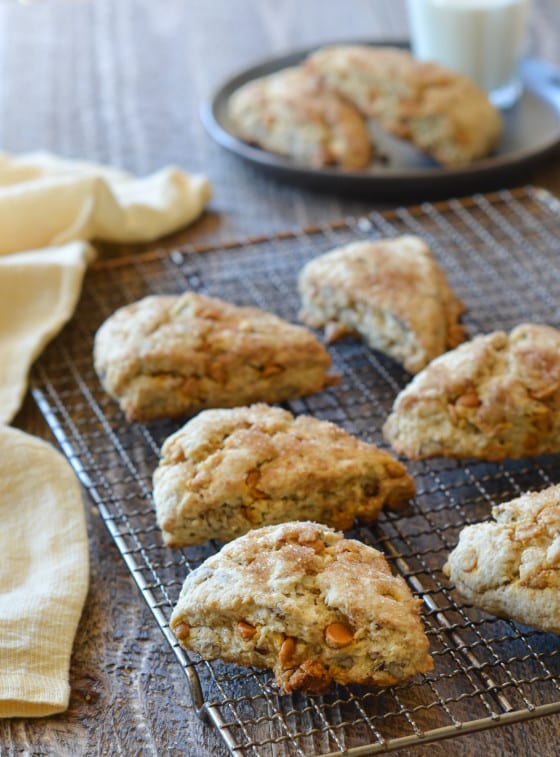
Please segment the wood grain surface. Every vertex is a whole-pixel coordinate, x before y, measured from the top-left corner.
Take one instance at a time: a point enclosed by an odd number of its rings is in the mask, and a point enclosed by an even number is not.
[[[404,39],[408,35],[403,0],[120,0],[39,0],[29,5],[0,0],[0,149],[17,152],[45,149],[70,157],[106,162],[142,174],[170,163],[210,176],[215,192],[208,213],[193,226],[165,242],[168,246],[186,241],[217,242],[325,222],[373,209],[373,202],[305,190],[278,184],[215,145],[202,128],[198,115],[200,102],[231,74],[268,57],[302,47],[343,39]],[[67,713],[48,718],[0,720],[0,755],[184,755],[221,757],[229,753],[215,731],[198,720],[192,708],[184,676],[142,599],[94,507],[87,503],[91,564],[90,590],[75,642],[71,671],[72,698]],[[454,755],[556,755],[560,741],[560,717],[555,716],[406,750],[412,757]],[[528,52],[560,65],[560,3],[556,0],[534,0]],[[560,153],[523,175],[523,183],[536,183],[560,195]],[[13,425],[37,435],[53,439],[32,399],[28,396]],[[118,255],[131,249],[104,247],[103,255]]]

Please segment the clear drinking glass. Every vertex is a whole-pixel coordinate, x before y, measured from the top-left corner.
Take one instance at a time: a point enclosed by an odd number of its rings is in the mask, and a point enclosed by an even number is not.
[[[496,107],[507,108],[514,104],[521,92],[522,88],[519,72],[520,62],[525,52],[528,22],[531,0],[407,0],[407,6],[412,52],[419,59],[435,61],[466,75],[477,83],[487,94]]]

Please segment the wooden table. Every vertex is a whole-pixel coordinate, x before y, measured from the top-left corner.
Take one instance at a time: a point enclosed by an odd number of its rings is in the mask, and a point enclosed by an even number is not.
[[[114,164],[142,175],[170,162],[211,177],[215,192],[209,211],[202,219],[168,243],[191,241],[212,243],[328,221],[372,210],[373,201],[303,190],[279,184],[222,150],[206,134],[197,115],[200,102],[232,73],[269,56],[295,49],[340,39],[406,39],[407,32],[403,0],[303,0],[190,0],[118,0],[42,0],[30,5],[0,0],[0,146],[7,151],[51,150],[62,155]],[[71,672],[72,697],[66,714],[35,720],[12,719],[0,722],[0,754],[83,755],[225,755],[227,751],[216,733],[199,721],[193,711],[183,675],[129,575],[98,514],[88,508],[91,561],[91,587],[75,643]],[[556,755],[560,741],[560,717],[556,716],[407,750],[408,755],[481,754]],[[557,0],[535,0],[528,52],[560,65],[560,6]],[[520,178],[560,194],[560,156],[558,152]],[[13,424],[49,440],[51,435],[30,396]]]

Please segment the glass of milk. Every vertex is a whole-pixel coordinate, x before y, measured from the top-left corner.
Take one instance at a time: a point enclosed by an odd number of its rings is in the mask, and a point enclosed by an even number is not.
[[[418,59],[435,61],[466,75],[477,83],[488,95],[493,104],[499,108],[508,108],[516,102],[522,90],[519,74],[519,65],[525,49],[530,0],[407,0],[407,7],[412,49],[413,53]]]

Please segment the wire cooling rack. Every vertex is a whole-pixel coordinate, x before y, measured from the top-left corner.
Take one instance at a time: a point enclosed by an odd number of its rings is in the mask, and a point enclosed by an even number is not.
[[[181,424],[172,420],[137,426],[126,423],[117,406],[102,390],[92,367],[92,341],[97,327],[118,307],[150,293],[175,293],[190,288],[243,305],[254,304],[295,322],[299,305],[296,289],[297,273],[308,259],[349,241],[415,232],[426,239],[467,308],[465,323],[469,334],[509,328],[523,321],[545,322],[560,328],[560,202],[542,189],[527,188],[378,213],[326,226],[204,250],[192,246],[97,264],[88,274],[76,316],[40,358],[33,373],[33,395],[58,441],[99,510],[134,579],[185,672],[198,713],[214,723],[232,754],[274,757],[281,755],[362,755],[388,751],[560,711],[560,647],[557,637],[490,616],[465,603],[442,573],[442,566],[463,525],[487,519],[492,505],[560,481],[557,456],[498,463],[440,460],[407,464],[417,483],[418,496],[405,512],[384,512],[374,528],[358,527],[347,534],[382,550],[423,602],[425,623],[435,664],[434,671],[387,689],[336,686],[327,697],[278,696],[268,672],[187,658],[168,628],[168,621],[186,574],[219,548],[217,542],[178,551],[164,547],[155,523],[150,481],[163,440]],[[287,405],[294,413],[306,413],[336,422],[358,437],[385,447],[380,431],[395,396],[410,378],[396,363],[350,339],[329,348],[342,383],[310,397]]]

